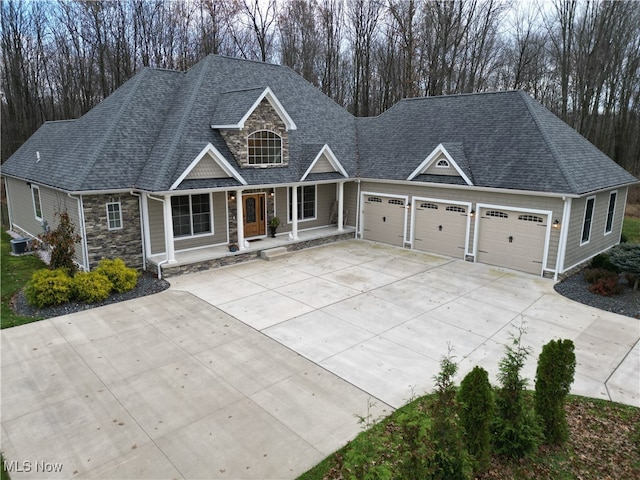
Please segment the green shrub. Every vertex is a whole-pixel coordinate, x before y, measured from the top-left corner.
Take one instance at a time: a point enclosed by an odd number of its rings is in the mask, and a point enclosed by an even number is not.
[[[523,458],[535,453],[542,438],[542,427],[532,405],[525,393],[527,382],[520,374],[526,359],[530,353],[530,349],[523,347],[521,342],[524,328],[520,327],[518,336],[512,335],[512,346],[506,346],[505,356],[500,360],[498,378],[502,386],[496,391],[496,413],[492,427],[495,451],[500,454],[516,458]]]
[[[450,480],[465,480],[471,478],[472,471],[470,458],[463,439],[464,433],[458,420],[458,405],[453,380],[457,370],[457,365],[448,357],[443,357],[441,361],[441,370],[435,378],[436,384],[435,398],[430,408],[430,415],[432,420],[431,439],[435,446],[435,453],[433,461],[433,479]]]
[[[108,277],[112,284],[113,292],[121,293],[132,290],[137,284],[139,273],[134,269],[127,267],[123,260],[118,258],[112,260],[108,259],[104,259],[100,261],[98,266],[95,271]]]
[[[606,253],[600,253],[592,258],[590,264],[590,268],[595,269],[602,269],[611,271],[617,273],[618,271],[617,267],[611,263],[609,255]]]
[[[635,279],[633,288],[636,292],[640,284],[640,244],[620,244],[610,249],[610,260],[612,264],[622,272],[633,275]]]
[[[479,473],[486,471],[490,465],[491,457],[491,426],[494,415],[495,407],[492,388],[489,380],[487,371],[481,367],[477,366],[462,379],[457,395],[460,406],[460,421],[465,433],[465,441],[469,452],[474,460],[474,472]]]
[[[72,279],[63,268],[52,270],[44,269],[38,270],[33,274],[25,289],[25,295],[27,300],[30,304],[40,308],[57,305],[68,302],[72,294]]]
[[[95,303],[107,299],[113,287],[111,280],[106,276],[96,271],[91,272],[78,272],[73,279],[72,287],[74,296],[77,300],[88,303]]]
[[[535,410],[542,420],[545,439],[548,444],[563,444],[568,438],[568,427],[566,419],[564,404],[574,378],[576,363],[576,357],[574,351],[574,343],[570,340],[553,340],[544,345],[538,360],[535,389]]]

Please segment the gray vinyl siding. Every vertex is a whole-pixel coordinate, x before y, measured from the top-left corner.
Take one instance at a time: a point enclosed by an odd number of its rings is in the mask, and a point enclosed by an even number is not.
[[[363,181],[361,185],[361,191],[408,196],[411,203],[414,197],[423,197],[444,200],[467,202],[472,203],[472,208],[478,211],[476,204],[480,203],[527,209],[553,211],[549,223],[557,219],[561,222],[564,203],[561,198],[553,197],[481,191],[474,191],[472,187],[468,189],[453,189],[427,186],[423,184],[394,184]],[[560,234],[560,230],[552,228],[549,243],[549,248],[545,270],[555,270]],[[469,252],[473,253],[474,228],[476,223],[472,220],[470,224],[469,242],[467,247]],[[411,212],[407,212],[407,238],[411,241]]]
[[[336,184],[318,184],[316,187],[316,218],[313,220],[298,220],[298,229],[301,230],[330,225],[330,217],[333,204],[336,200]],[[282,223],[277,232],[290,232],[292,229],[292,225],[289,221],[288,212],[288,188],[276,188],[276,215],[280,218]]]
[[[226,201],[224,192],[217,192],[212,194],[213,231],[213,234],[200,235],[195,237],[177,238],[174,239],[174,246],[176,251],[196,248],[225,243],[228,241],[227,228],[227,224]]]
[[[581,246],[581,241],[586,201],[594,195],[588,195],[572,200],[569,230],[567,238],[567,246],[563,270],[568,269],[619,243],[621,233],[628,188],[624,187],[601,192],[595,195],[595,202],[592,220],[590,240]],[[617,191],[617,196],[611,233],[605,235],[604,232],[608,209],[610,195],[611,191]]]
[[[344,184],[344,201],[345,221],[345,225],[351,226],[355,227],[357,218],[358,184],[354,182],[349,182]]]
[[[12,221],[11,228],[21,234],[36,238],[44,232],[41,221],[36,219],[31,189],[27,182],[10,177],[6,177],[7,195],[10,199],[10,217]],[[82,236],[78,205],[78,199],[69,197],[65,192],[55,190],[41,185],[33,184],[39,187],[41,206],[42,219],[47,222],[50,229],[55,229],[59,223],[58,213],[66,211],[74,228],[76,233]],[[84,265],[82,241],[76,245],[75,259],[78,264]]]
[[[151,247],[151,255],[163,253],[166,251],[165,244],[165,233],[163,215],[163,202],[149,197],[148,203],[149,217],[149,231]]]

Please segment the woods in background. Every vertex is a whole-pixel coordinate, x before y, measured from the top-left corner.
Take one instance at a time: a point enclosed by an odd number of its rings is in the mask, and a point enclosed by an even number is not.
[[[502,0],[151,0],[2,0],[1,24],[2,74],[1,109],[2,161],[9,157],[44,121],[77,118],[105,98],[144,66],[185,70],[210,53],[220,54],[287,65],[356,116],[378,115],[402,98],[523,88],[630,172],[640,175],[640,1],[612,1],[553,0],[525,3]]]

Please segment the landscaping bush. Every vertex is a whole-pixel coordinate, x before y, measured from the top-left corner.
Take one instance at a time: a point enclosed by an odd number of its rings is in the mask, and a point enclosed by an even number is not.
[[[547,444],[563,444],[568,438],[568,428],[564,406],[566,397],[569,393],[574,377],[576,362],[575,349],[572,340],[553,340],[544,345],[538,360],[535,388],[535,410],[542,420],[544,436]]]
[[[590,268],[595,269],[602,269],[612,271],[617,273],[618,271],[617,267],[611,263],[609,255],[605,253],[600,253],[592,258],[590,264]]]
[[[432,478],[442,480],[461,480],[470,479],[472,471],[470,458],[463,439],[464,433],[459,422],[458,409],[459,411],[453,379],[457,370],[457,365],[448,357],[444,357],[441,361],[441,370],[435,378],[436,384],[435,398],[430,407],[429,412],[432,420],[431,437],[436,449],[433,464],[434,473]]]
[[[467,448],[474,461],[474,472],[479,473],[486,471],[490,465],[491,457],[491,426],[494,415],[495,407],[492,388],[489,380],[487,371],[481,367],[477,366],[462,379],[457,395],[460,406],[460,422],[465,432],[465,440]]]
[[[618,275],[614,273],[614,276],[599,279],[593,283],[588,287],[589,291],[595,294],[606,296],[611,296],[616,295],[621,293],[622,289],[618,282]]]
[[[43,269],[35,271],[25,289],[25,295],[28,303],[40,308],[57,305],[68,302],[71,298],[72,294],[72,279],[63,268],[54,270]]]
[[[104,259],[100,261],[98,266],[95,271],[107,277],[112,282],[112,291],[119,293],[121,293],[132,290],[136,286],[139,274],[135,269],[127,267],[123,260],[118,258],[112,260],[108,259]]]
[[[73,293],[75,298],[80,301],[88,303],[95,303],[106,299],[112,290],[113,285],[110,279],[106,276],[97,271],[91,272],[78,272],[73,279]]]
[[[585,269],[583,272],[583,277],[587,282],[592,284],[601,280],[609,279],[613,278],[618,279],[618,274],[614,271],[601,268],[594,268],[592,269]]]
[[[610,250],[610,262],[614,265],[622,272],[633,275],[635,279],[633,288],[636,292],[640,283],[640,244],[627,244],[619,244]]]
[[[46,232],[40,236],[41,240],[52,247],[51,255],[50,268],[55,269],[61,268],[66,270],[69,275],[73,275],[78,270],[74,260],[75,252],[75,244],[79,242],[81,237],[75,233],[75,228],[71,221],[67,212],[56,213],[60,220],[57,228]]]
[[[492,427],[495,452],[515,458],[523,458],[535,453],[542,438],[542,427],[532,405],[525,393],[527,382],[520,374],[526,359],[530,353],[530,349],[523,347],[521,341],[525,329],[521,326],[518,336],[512,335],[512,346],[507,345],[505,356],[500,360],[498,378],[502,387],[496,391],[496,414]]]

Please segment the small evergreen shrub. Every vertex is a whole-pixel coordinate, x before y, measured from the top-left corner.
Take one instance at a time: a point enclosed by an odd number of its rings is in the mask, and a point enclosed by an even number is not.
[[[25,295],[28,303],[39,308],[58,305],[68,302],[72,295],[72,279],[63,268],[52,270],[44,269],[38,270],[33,274],[25,289]]]
[[[435,378],[436,386],[435,399],[430,408],[430,415],[432,420],[431,439],[435,446],[435,453],[433,461],[433,478],[443,480],[463,480],[470,479],[472,474],[471,461],[463,440],[464,432],[460,424],[458,414],[458,406],[453,379],[457,371],[457,365],[448,357],[443,357],[439,374]]]
[[[88,303],[95,303],[105,300],[109,295],[113,287],[111,280],[106,276],[96,271],[90,272],[79,272],[74,276],[72,285],[73,289],[74,298],[80,301]]]
[[[535,413],[534,408],[525,392],[527,380],[521,377],[520,373],[525,363],[526,359],[531,353],[530,348],[522,347],[522,336],[525,330],[520,327],[518,336],[512,335],[512,346],[507,345],[505,356],[500,360],[498,377],[501,386],[496,393],[496,413],[492,427],[493,433],[494,446],[496,453],[515,458],[523,458],[535,453],[542,438],[542,427],[539,419]]]
[[[46,232],[39,237],[41,241],[51,246],[51,255],[50,268],[55,270],[61,268],[66,270],[70,276],[74,275],[77,270],[76,264],[74,260],[75,252],[75,244],[79,242],[81,237],[75,233],[75,228],[71,221],[68,213],[64,211],[55,214],[59,217],[59,224],[55,229]]]
[[[460,385],[457,396],[460,407],[460,422],[465,432],[465,440],[468,450],[474,461],[474,473],[481,473],[487,470],[490,465],[491,457],[491,426],[494,416],[495,407],[492,388],[489,380],[487,371],[481,367],[475,366],[473,370],[466,375]]]
[[[538,360],[535,388],[535,410],[542,420],[545,440],[549,444],[562,444],[568,440],[568,427],[566,419],[564,404],[574,378],[576,363],[576,357],[574,351],[574,343],[570,340],[553,340],[544,345]]]
[[[609,255],[605,253],[600,253],[592,258],[590,264],[590,268],[595,269],[602,269],[612,271],[617,273],[618,271],[617,267],[611,263]]]
[[[134,269],[127,267],[123,260],[118,258],[112,260],[108,259],[104,259],[100,261],[98,266],[95,271],[109,278],[112,284],[113,291],[119,293],[127,292],[133,289],[137,284],[139,273]]]
[[[632,244],[627,243],[617,245],[610,250],[610,261],[620,271],[634,276],[634,283],[633,287],[634,291],[637,291],[640,284],[640,244]]]

